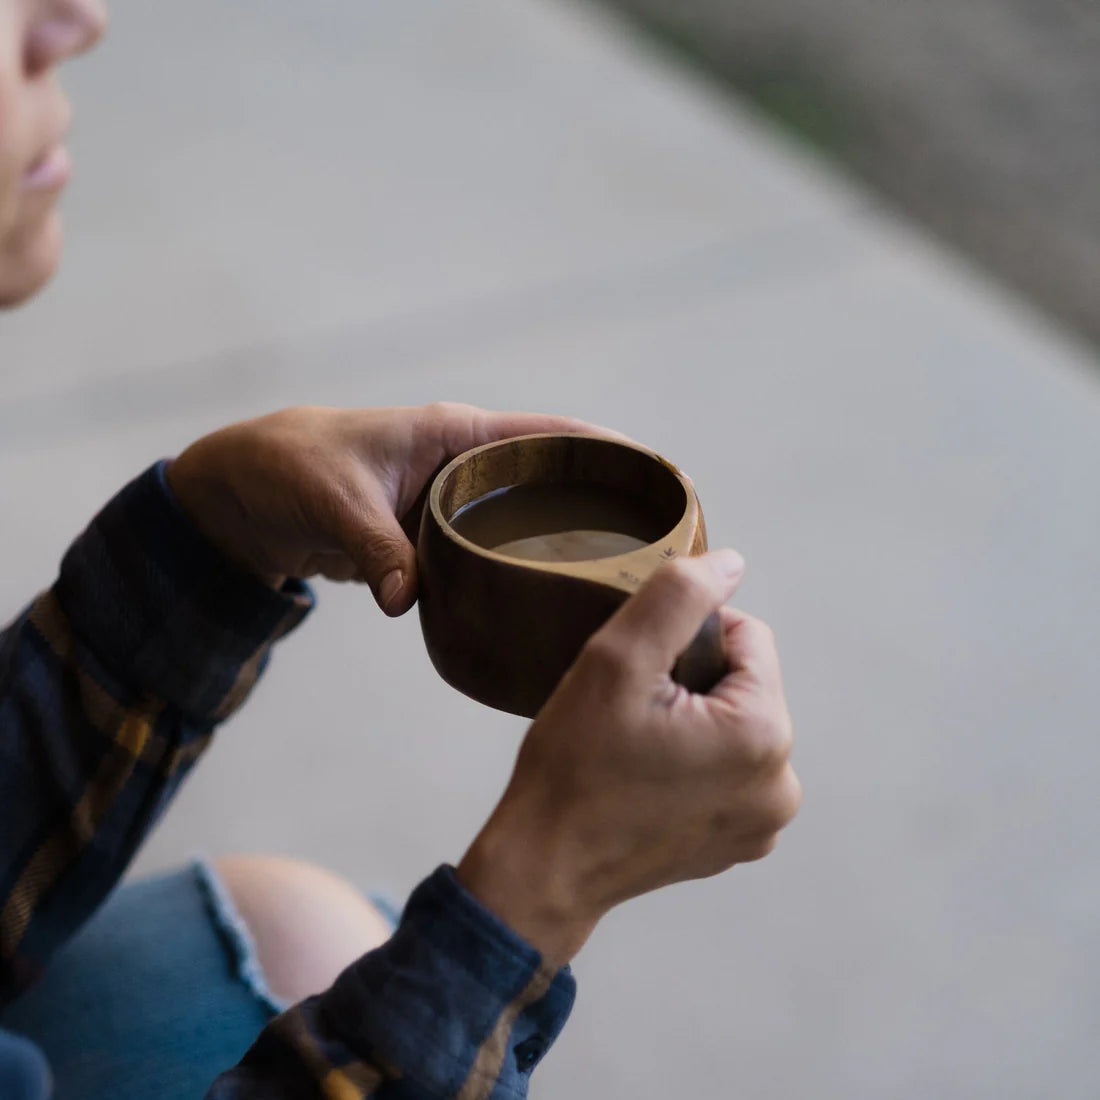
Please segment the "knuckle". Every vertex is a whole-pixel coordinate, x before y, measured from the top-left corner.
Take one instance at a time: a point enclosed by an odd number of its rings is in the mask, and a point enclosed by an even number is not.
[[[776,637],[774,629],[766,622],[760,619],[754,619],[754,628],[757,632],[762,642],[766,643],[770,647],[774,648],[776,643]]]
[[[793,750],[794,742],[793,727],[785,708],[780,708],[774,719],[771,731],[772,739],[772,757],[778,763],[785,763],[790,757]]]
[[[791,769],[786,769],[770,790],[761,811],[760,824],[767,832],[777,833],[787,826],[797,813],[801,803],[801,785]]]
[[[764,859],[774,851],[778,842],[778,837],[776,833],[770,833],[754,839],[747,844],[745,854],[741,862],[754,862]]]
[[[796,815],[801,805],[801,785],[793,770],[787,767],[771,785],[758,807],[757,824],[761,835],[776,835],[790,823]]]
[[[785,780],[783,812],[785,817],[784,826],[796,817],[802,805],[803,791],[801,782],[794,770],[789,767],[785,771]]]
[[[453,404],[443,401],[437,401],[422,406],[413,413],[413,425],[414,433],[418,435],[435,435],[440,434],[453,415]]]
[[[379,570],[388,569],[394,561],[402,559],[404,547],[397,537],[385,531],[372,530],[365,533],[358,548],[359,552],[364,559],[374,563]]]
[[[772,627],[763,620],[748,616],[744,622],[751,639],[751,650],[769,667],[777,662],[778,649],[776,636]]]
[[[469,411],[469,407],[459,403],[439,400],[429,403],[423,407],[423,414],[426,418],[436,420],[445,420],[463,411]]]
[[[711,586],[707,584],[698,563],[688,558],[681,558],[662,567],[656,575],[658,582],[677,600],[709,599],[711,594]]]
[[[754,769],[773,769],[785,763],[793,748],[793,734],[785,710],[762,700],[755,700],[743,708],[740,715],[740,753],[743,763]]]
[[[628,667],[628,657],[624,646],[612,631],[602,630],[592,636],[585,645],[582,651],[582,656],[585,666],[598,676],[618,679],[625,675]]]
[[[481,410],[470,404],[448,401],[435,401],[423,407],[421,411],[421,416],[425,422],[442,429],[454,424],[460,423],[466,425],[474,424],[481,414]]]
[[[746,626],[762,640],[774,640],[774,632],[771,626],[764,620],[748,614],[743,614],[743,621]]]
[[[476,406],[464,403],[447,401],[435,401],[418,409],[414,427],[417,434],[437,440],[449,456],[467,449],[475,442],[485,442],[482,426],[484,411]]]
[[[374,540],[376,533],[369,524],[363,526],[362,519],[365,504],[360,486],[356,482],[354,471],[333,463],[326,464],[319,460],[315,479],[318,489],[315,493],[308,494],[303,503],[310,520],[320,525],[325,533],[342,542],[345,533],[363,527],[362,541],[366,543]]]

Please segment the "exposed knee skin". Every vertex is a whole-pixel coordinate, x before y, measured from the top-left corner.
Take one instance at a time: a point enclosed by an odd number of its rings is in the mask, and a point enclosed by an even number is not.
[[[389,923],[350,883],[329,871],[306,862],[276,856],[236,855],[216,859],[216,868],[255,942],[259,959],[273,994],[292,1003],[324,990],[349,963],[389,939]]]

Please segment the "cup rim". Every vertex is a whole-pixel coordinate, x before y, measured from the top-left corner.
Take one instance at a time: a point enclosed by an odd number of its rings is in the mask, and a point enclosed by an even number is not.
[[[644,560],[651,563],[655,550],[661,543],[674,542],[681,529],[693,530],[700,509],[692,480],[670,461],[650,449],[632,441],[591,432],[546,432],[527,434],[489,442],[470,449],[457,456],[441,469],[433,480],[428,500],[428,507],[433,519],[443,533],[463,548],[491,561],[516,567],[575,576],[581,571],[589,573],[607,571],[606,563],[613,563],[612,573],[625,571],[631,562]],[[563,438],[585,439],[634,451],[654,461],[675,478],[684,493],[684,511],[674,526],[658,539],[618,555],[567,562],[542,561],[515,557],[484,547],[461,534],[444,514],[440,498],[448,479],[475,456],[503,447],[533,440]],[[678,556],[680,552],[657,551],[666,560]]]

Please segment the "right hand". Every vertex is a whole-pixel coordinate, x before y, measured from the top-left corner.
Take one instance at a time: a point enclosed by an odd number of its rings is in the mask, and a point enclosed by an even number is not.
[[[744,562],[730,550],[665,565],[593,636],[529,730],[503,798],[457,869],[460,882],[555,965],[563,965],[579,950],[601,917],[618,903],[677,881],[707,877],[767,855],[801,803],[800,783],[789,763],[792,734],[773,637],[764,623],[726,607],[720,611],[730,672],[707,696],[694,695],[672,681],[669,671],[708,615],[732,596],[743,574]]]

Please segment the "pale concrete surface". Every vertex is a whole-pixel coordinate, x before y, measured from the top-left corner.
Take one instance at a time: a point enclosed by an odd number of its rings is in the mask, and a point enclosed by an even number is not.
[[[569,411],[617,426],[671,456],[696,478],[715,542],[739,545],[751,564],[741,603],[775,624],[782,646],[807,796],[803,815],[768,862],[638,902],[610,918],[577,964],[581,995],[571,1024],[534,1082],[534,1097],[957,1098],[1092,1098],[1100,1078],[1099,813],[1097,809],[1100,508],[1100,385],[1083,352],[847,192],[584,11],[559,3],[335,4],[144,5],[117,3],[113,46],[73,75],[81,113],[69,270],[47,297],[0,328],[0,483],[4,509],[0,607],[14,610],[42,582],[78,525],[131,473],[218,423],[291,402],[409,403],[438,398]],[[438,681],[424,656],[415,617],[386,622],[363,593],[324,587],[315,619],[283,648],[253,701],[224,733],[139,861],[144,870],[173,863],[193,850],[274,849],[321,859],[363,884],[404,892],[439,861],[457,859],[503,785],[523,725],[467,702]]]
[[[736,88],[814,136],[830,154],[911,216],[1061,318],[1100,342],[1100,138],[1100,6],[1090,0],[833,0],[825,5],[816,0],[601,0],[639,15],[661,36]]]

